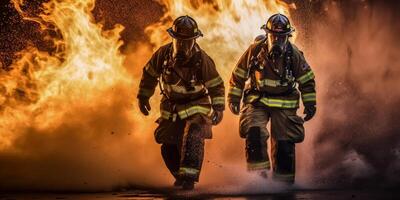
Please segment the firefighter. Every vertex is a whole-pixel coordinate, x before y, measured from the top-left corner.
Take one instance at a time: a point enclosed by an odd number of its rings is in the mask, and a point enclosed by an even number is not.
[[[271,160],[274,179],[291,184],[295,179],[295,144],[304,141],[304,131],[303,122],[311,119],[316,114],[316,99],[314,73],[306,61],[301,51],[288,40],[294,30],[287,17],[281,14],[276,14],[271,16],[262,28],[266,31],[266,35],[259,36],[253,44],[243,54],[235,67],[230,80],[230,87],[228,96],[229,108],[235,114],[240,116],[240,136],[246,140],[246,150],[247,170],[256,171],[264,177],[271,166],[267,149],[267,139],[271,136]],[[304,119],[298,116],[296,112],[299,106],[300,93],[304,107]],[[271,122],[271,135],[269,133],[266,126],[269,121]],[[239,108],[242,100],[243,107]]]
[[[198,183],[204,154],[204,140],[212,138],[212,125],[217,125],[222,119],[225,106],[225,90],[223,81],[216,69],[214,62],[200,47],[196,42],[196,39],[203,36],[195,20],[188,16],[181,16],[174,21],[172,27],[167,30],[169,34],[172,38],[172,42],[163,46],[156,51],[143,69],[143,73],[139,88],[138,96],[139,108],[144,115],[148,115],[150,110],[149,98],[153,95],[157,84],[160,86],[162,97],[160,108],[161,116],[157,121],[159,127],[154,131],[156,142],[161,144],[161,153],[164,161],[167,167],[175,178],[174,186],[179,186],[185,189],[193,189],[196,181]]]

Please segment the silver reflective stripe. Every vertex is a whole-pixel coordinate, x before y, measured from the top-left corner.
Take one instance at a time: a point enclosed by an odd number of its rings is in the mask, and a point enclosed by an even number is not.
[[[161,110],[161,118],[168,120],[172,120],[174,122],[176,121],[177,115],[176,113],[172,113],[164,110]]]
[[[248,170],[257,170],[270,169],[270,162],[268,161],[264,161],[266,162],[249,163],[247,163],[247,166]]]
[[[282,85],[281,80],[264,79],[261,80],[258,81],[258,82],[261,87],[265,86],[274,87],[284,86],[288,86],[288,83],[286,82],[285,81]]]
[[[239,88],[235,87],[231,87],[229,93],[230,95],[234,95],[240,97],[242,96],[243,90]]]
[[[284,174],[274,173],[273,176],[276,180],[277,179],[284,181],[293,181],[295,178],[295,174],[293,173],[288,174]]]
[[[314,79],[315,77],[314,73],[312,72],[314,71],[308,71],[308,72],[297,79],[297,81],[301,84],[303,84],[309,81],[310,80]]]
[[[265,97],[263,98],[261,98],[260,101],[261,102],[266,105],[270,107],[287,108],[297,108],[299,105],[299,101],[297,100],[289,100],[273,99]]]
[[[181,119],[184,119],[195,114],[200,113],[206,115],[208,115],[210,113],[211,109],[209,108],[197,105],[195,106],[193,106],[187,109],[181,111],[177,113]]]
[[[235,75],[243,79],[247,79],[247,72],[243,69],[237,67],[236,69],[235,67],[234,73]]]
[[[144,67],[146,72],[152,76],[152,77],[157,78],[159,77],[159,74],[155,71],[153,67],[151,67],[151,66],[148,62],[148,65],[147,63],[145,67]]]
[[[223,79],[222,81],[221,76],[220,78],[219,76],[215,78],[206,82],[205,85],[207,88],[211,88],[217,86],[221,84],[223,84]]]
[[[316,93],[304,93],[303,95],[302,93],[302,98],[303,102],[315,102],[316,100]]]
[[[185,174],[194,175],[198,175],[200,171],[199,170],[194,168],[180,167],[179,172],[179,174]]]
[[[194,86],[194,90],[188,92],[184,86],[176,85],[171,85],[163,83],[163,87],[166,91],[171,92],[173,92],[183,94],[192,94],[197,93],[204,89],[204,86],[202,85],[198,85]]]
[[[215,97],[213,98],[212,99],[212,104],[214,105],[221,104],[225,104],[225,97]]]

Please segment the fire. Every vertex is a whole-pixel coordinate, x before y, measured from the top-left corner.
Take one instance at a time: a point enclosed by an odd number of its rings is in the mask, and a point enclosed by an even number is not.
[[[89,105],[104,97],[106,91],[118,84],[129,84],[131,78],[127,74],[123,66],[124,56],[119,52],[119,48],[122,44],[119,34],[124,28],[118,25],[111,31],[103,31],[101,25],[95,23],[90,12],[94,6],[95,0],[80,0],[50,1],[44,5],[44,13],[37,17],[31,17],[20,8],[25,2],[21,0],[13,0],[15,7],[26,20],[31,20],[39,23],[44,33],[53,31],[57,33],[58,37],[51,37],[47,35],[45,39],[52,41],[56,50],[51,54],[39,50],[35,47],[30,47],[20,53],[21,58],[13,63],[10,72],[1,71],[0,78],[2,84],[0,100],[1,109],[0,126],[0,148],[10,143],[12,135],[18,132],[18,127],[29,124],[37,128],[42,129],[53,127],[62,122],[61,117],[71,107],[78,104]]]
[[[140,139],[124,143],[129,149],[131,144],[146,144],[146,148],[152,147],[149,143],[152,134],[148,134],[155,128],[154,119],[159,115],[157,111],[159,95],[151,100],[152,109],[150,118],[144,118],[138,110],[134,96],[138,88],[140,70],[144,63],[143,56],[135,56],[134,61],[135,69],[127,70],[126,65],[130,63],[129,56],[124,55],[118,50],[122,44],[120,37],[120,33],[124,28],[117,24],[113,30],[104,31],[101,24],[96,23],[91,13],[96,0],[51,0],[43,5],[43,13],[38,16],[32,16],[22,10],[25,0],[12,0],[16,9],[25,20],[30,20],[39,24],[45,39],[54,44],[54,52],[44,52],[32,45],[19,53],[20,58],[12,63],[10,72],[0,69],[0,151],[13,151],[15,139],[19,137],[21,132],[33,132],[37,134],[57,134],[57,129],[69,127],[67,122],[79,121],[78,126],[74,131],[81,137],[85,137],[87,129],[80,127],[80,123],[90,122],[91,126],[99,126],[91,132],[103,131],[103,124],[114,118],[112,113],[103,114],[102,122],[94,123],[88,119],[106,106],[110,112],[114,111],[112,105],[120,102],[114,102],[115,96],[123,96],[121,115],[113,122],[124,121],[115,128],[128,132],[132,131],[132,137]],[[239,0],[235,1],[221,0],[212,1],[206,0],[166,0],[158,2],[166,7],[164,16],[159,22],[148,27],[145,31],[148,35],[155,49],[171,40],[165,31],[172,23],[173,19],[181,15],[189,15],[195,18],[205,36],[198,41],[203,49],[214,59],[219,70],[226,82],[239,57],[257,35],[264,33],[259,27],[265,23],[269,16],[278,12],[289,15],[289,9],[294,5],[289,5],[276,0]],[[108,152],[110,146],[114,146],[113,158],[117,158],[123,140],[112,143],[107,141],[108,147],[95,152]],[[135,41],[143,47],[132,54],[149,56],[148,47],[143,41]],[[91,111],[90,115],[79,116],[81,108]],[[130,167],[141,162],[139,156],[133,161],[129,161]],[[124,93],[115,93],[114,88],[123,88]],[[24,155],[29,149],[14,149]],[[141,154],[146,164],[152,160]],[[96,142],[104,143],[102,134]],[[132,170],[127,166],[126,173],[130,175]],[[66,146],[57,146],[57,150],[67,148]],[[233,119],[227,116],[224,123]],[[160,151],[155,147],[150,151]],[[216,129],[225,128],[223,124]],[[147,171],[150,167],[142,167]],[[158,159],[156,166],[160,166]],[[79,158],[74,161],[79,162]]]
[[[266,34],[260,28],[272,14],[281,13],[289,16],[289,8],[295,8],[295,4],[287,4],[278,0],[217,0],[213,1],[203,0],[188,1],[184,0],[163,0],[159,3],[165,5],[166,9],[165,15],[160,22],[152,26],[148,27],[146,31],[150,37],[152,43],[157,47],[161,46],[170,40],[165,31],[172,24],[172,20],[182,15],[187,15],[191,16],[198,22],[200,30],[204,33],[204,38],[199,39],[198,42],[200,45],[215,61],[219,71],[226,80],[227,80],[236,62],[240,56],[253,41],[255,37],[261,34]]]

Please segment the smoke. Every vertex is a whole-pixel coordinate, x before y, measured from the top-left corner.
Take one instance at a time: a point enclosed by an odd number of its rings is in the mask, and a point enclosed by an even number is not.
[[[316,119],[309,124],[307,143],[300,147],[301,156],[306,156],[310,162],[302,162],[302,171],[308,175],[313,186],[332,187],[394,187],[399,184],[400,172],[400,162],[398,154],[400,147],[399,125],[397,121],[400,117],[399,111],[400,95],[400,64],[399,60],[400,52],[398,38],[400,27],[396,22],[399,16],[395,8],[376,1],[331,1],[322,3],[320,8],[324,9],[323,13],[313,14],[307,31],[310,36],[309,40],[303,42],[305,53],[316,72],[318,88],[318,113]]]

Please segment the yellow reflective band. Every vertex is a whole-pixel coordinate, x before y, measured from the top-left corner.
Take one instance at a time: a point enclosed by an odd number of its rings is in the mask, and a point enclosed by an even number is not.
[[[147,97],[151,97],[153,95],[154,91],[149,89],[141,88],[140,87],[138,94],[141,96]]]
[[[163,110],[161,110],[161,117],[164,119],[168,119],[166,120],[170,119],[170,118],[172,114],[170,112]]]
[[[259,96],[254,95],[250,95],[246,97],[246,102],[251,103],[255,100],[259,98]]]
[[[247,163],[247,169],[251,171],[253,170],[257,170],[270,169],[270,162],[268,161],[264,161],[266,162],[249,163]]]
[[[237,67],[234,71],[234,74],[239,77],[243,79],[247,79],[247,73],[244,69],[238,68]]]
[[[258,81],[258,82],[261,87],[266,86],[273,87],[284,86],[288,86],[287,82],[285,82],[282,84],[281,85],[281,80],[264,79],[263,79],[261,80]]]
[[[229,93],[230,95],[234,95],[240,97],[242,96],[243,90],[236,87],[231,87]]]
[[[302,98],[303,102],[315,102],[316,100],[316,93],[304,93],[306,94],[302,94]]]
[[[181,111],[177,113],[181,119],[184,119],[195,114],[200,113],[206,115],[208,115],[212,109],[201,106],[199,106],[197,105]]]
[[[275,179],[279,179],[285,181],[293,181],[295,178],[295,174],[284,174],[274,173],[273,176]]]
[[[225,104],[225,97],[215,97],[213,98],[212,99],[212,104],[214,105],[221,104]]]
[[[159,75],[152,66],[148,63],[147,65],[146,63],[145,70],[149,75],[150,75],[155,78],[158,78],[159,76]]]
[[[314,73],[312,72],[314,71],[308,71],[308,72],[297,79],[297,81],[301,84],[303,84],[309,81],[310,80],[314,79],[315,77]]]
[[[180,167],[179,172],[179,174],[187,174],[194,175],[198,175],[200,171],[198,169],[192,168]]]
[[[203,90],[204,88],[204,86],[202,85],[196,85],[194,86],[194,90],[188,92],[185,86],[176,85],[172,85],[164,83],[163,84],[163,88],[164,86],[165,90],[169,92],[173,92],[181,94],[192,94],[197,93]]]
[[[221,76],[220,78],[219,76],[215,78],[206,82],[205,85],[207,88],[211,88],[217,86],[221,84],[223,84],[223,79],[222,81]]]
[[[260,99],[260,102],[266,105],[267,106],[271,107],[286,108],[298,108],[299,104],[299,101],[297,100],[289,100],[273,99],[265,97]]]

